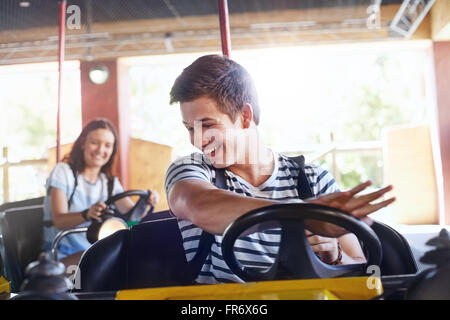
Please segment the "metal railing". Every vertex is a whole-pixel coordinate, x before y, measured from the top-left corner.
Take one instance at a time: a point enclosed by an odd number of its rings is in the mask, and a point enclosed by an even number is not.
[[[382,145],[381,141],[352,142],[346,143],[339,143],[331,141],[328,145],[313,146],[309,150],[293,151],[294,150],[282,152],[284,154],[304,154],[307,162],[311,162],[323,159],[328,155],[331,154],[331,172],[337,183],[341,186],[341,177],[337,165],[337,161],[336,159],[338,154],[347,153],[356,153],[376,151],[381,152],[382,150]],[[3,159],[0,159],[0,168],[3,172],[3,202],[10,202],[9,168],[32,165],[44,165],[48,163],[48,158],[14,161],[10,161],[8,157],[8,148],[3,146]]]
[[[303,154],[305,157],[306,163],[314,162],[323,159],[328,155],[331,155],[331,172],[338,185],[342,185],[341,176],[337,164],[337,155],[345,153],[353,153],[376,152],[383,152],[382,141],[364,141],[362,142],[358,142],[340,143],[332,142],[324,147],[324,146],[301,151],[287,151],[283,154]]]

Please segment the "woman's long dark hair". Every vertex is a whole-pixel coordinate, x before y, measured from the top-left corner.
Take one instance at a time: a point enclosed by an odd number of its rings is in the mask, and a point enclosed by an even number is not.
[[[74,143],[70,153],[63,158],[63,162],[68,163],[72,170],[78,173],[82,172],[85,167],[84,152],[82,147],[85,143],[87,137],[90,132],[99,129],[106,129],[112,132],[114,139],[113,150],[109,160],[101,169],[101,172],[105,173],[108,178],[110,178],[113,176],[112,172],[115,156],[117,149],[117,133],[114,127],[110,121],[104,118],[100,118],[92,121],[87,124],[83,129],[81,133],[78,137]]]

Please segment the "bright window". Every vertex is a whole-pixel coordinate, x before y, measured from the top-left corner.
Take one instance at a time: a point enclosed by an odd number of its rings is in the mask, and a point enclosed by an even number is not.
[[[348,143],[359,142],[363,147],[370,140],[372,148],[364,149],[348,152],[337,152],[335,156],[338,179],[343,189],[351,187],[361,180],[372,179],[377,187],[382,184],[382,169],[383,165],[381,149],[376,147],[380,140],[383,128],[396,125],[422,123],[428,121],[426,82],[430,71],[430,44],[426,42],[349,44],[288,48],[279,48],[242,51],[233,51],[232,57],[248,70],[256,82],[262,111],[260,130],[266,144],[278,151],[288,153],[315,151],[334,142],[342,149],[344,145],[354,150],[355,146]],[[186,66],[205,53],[190,54],[135,58],[128,59],[133,90],[132,103],[133,136],[174,146],[179,156],[190,152],[194,149],[189,145],[188,135],[181,123],[181,118],[178,106],[169,106],[169,91],[175,79]],[[321,163],[332,171],[332,157],[330,153]]]
[[[4,149],[7,148],[9,162],[17,162],[21,160],[44,159],[48,158],[48,148],[56,145],[56,121],[58,86],[58,63],[40,63],[33,64],[6,66],[0,67],[0,121],[0,157]],[[61,106],[61,143],[73,142],[81,130],[81,99],[79,63],[67,61],[64,65],[63,91]],[[9,168],[9,201],[13,201],[45,195],[44,184],[49,172],[45,162],[38,165],[14,166]],[[1,189],[2,188],[0,203],[4,201],[3,179],[2,175]],[[0,163],[4,161],[1,156]]]

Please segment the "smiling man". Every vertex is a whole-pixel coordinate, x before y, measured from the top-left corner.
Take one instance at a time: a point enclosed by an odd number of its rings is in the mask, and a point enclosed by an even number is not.
[[[187,156],[172,163],[167,172],[165,186],[170,209],[177,216],[187,260],[191,262],[197,251],[203,231],[215,235],[211,247],[196,279],[197,283],[243,282],[231,272],[223,259],[221,249],[222,234],[230,223],[251,210],[274,204],[290,202],[303,202],[296,186],[301,169],[297,162],[268,148],[259,137],[258,128],[260,113],[256,89],[250,75],[241,65],[226,57],[218,55],[207,55],[198,59],[184,70],[176,80],[170,93],[171,103],[179,102],[184,126],[189,132],[191,143],[203,152]],[[391,190],[391,186],[357,197],[371,182],[366,182],[346,192],[340,192],[332,176],[319,166],[309,164],[303,167],[314,197],[306,201],[340,208],[368,222],[367,215],[391,203],[393,198],[374,204],[370,203]],[[309,244],[323,262],[334,265],[338,264],[359,263],[365,261],[359,242],[353,234],[345,234],[341,228],[325,223],[318,222],[308,226],[314,233],[307,231]],[[239,242],[239,259],[253,265],[265,266],[271,263],[279,241],[279,235],[260,232]],[[225,178],[225,185],[218,189],[219,174]]]

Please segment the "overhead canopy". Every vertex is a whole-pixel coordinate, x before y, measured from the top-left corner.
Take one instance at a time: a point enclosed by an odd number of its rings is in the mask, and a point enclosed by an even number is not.
[[[83,60],[104,59],[126,56],[220,50],[221,46],[218,13],[218,1],[214,0],[100,0],[74,0],[67,3],[66,60],[77,59]],[[229,0],[229,8],[232,44],[234,49],[281,45],[293,45],[329,42],[403,39],[415,20],[418,26],[426,17],[420,17],[421,12],[428,12],[427,8],[412,5],[418,1],[386,0],[304,0],[300,1],[244,0]],[[49,61],[57,61],[58,35],[58,1],[42,0],[23,1],[15,0],[1,0],[0,5],[0,64]],[[430,38],[429,20],[426,29],[417,31],[415,37]],[[406,30],[392,28],[392,21],[407,21]],[[423,1],[431,6],[434,1]]]

